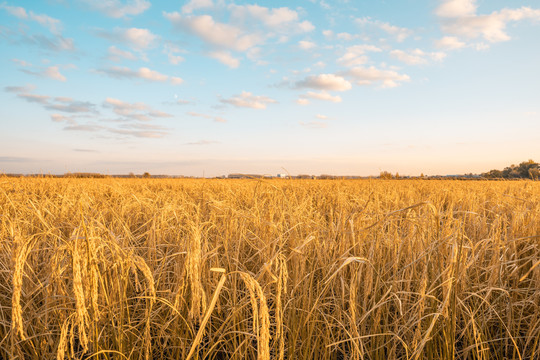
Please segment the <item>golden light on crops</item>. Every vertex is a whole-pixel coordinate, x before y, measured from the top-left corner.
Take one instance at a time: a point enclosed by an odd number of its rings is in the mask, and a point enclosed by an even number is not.
[[[532,359],[540,357],[540,183],[529,181],[499,182],[476,181],[286,180],[42,179],[0,178],[0,359],[66,359],[71,358],[124,359]]]

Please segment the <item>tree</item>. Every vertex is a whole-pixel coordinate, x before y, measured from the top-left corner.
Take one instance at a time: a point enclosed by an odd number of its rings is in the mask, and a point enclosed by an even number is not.
[[[530,159],[528,161],[520,163],[520,164],[517,170],[522,178],[531,178],[530,175],[530,170],[538,169],[539,165],[539,164]]]
[[[382,179],[393,179],[393,175],[390,172],[386,171],[382,171],[381,173],[380,171],[380,176],[378,176]]]
[[[489,172],[485,173],[482,174],[483,177],[488,178],[496,179],[497,178],[503,178],[503,172],[499,170],[493,169],[495,170],[490,170]]]
[[[143,172],[145,173],[141,176],[144,178],[150,178],[151,176],[149,172]]]
[[[538,172],[540,169],[540,165],[532,160],[527,160],[529,161],[522,162],[518,165],[513,164],[507,167],[502,170],[492,170],[486,173],[483,173],[482,176],[489,178],[503,178],[507,179],[516,178],[522,178],[539,179]]]

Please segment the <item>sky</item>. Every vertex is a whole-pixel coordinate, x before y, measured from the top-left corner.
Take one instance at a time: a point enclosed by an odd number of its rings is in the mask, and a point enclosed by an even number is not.
[[[98,172],[106,174],[144,173],[211,177],[233,173],[290,174],[378,175],[382,170],[403,175],[479,173],[530,159],[540,162],[540,5],[539,1],[463,0],[342,0],[256,1],[202,0],[180,1],[118,0],[68,0],[9,1],[0,3],[0,172],[58,174],[70,172]]]

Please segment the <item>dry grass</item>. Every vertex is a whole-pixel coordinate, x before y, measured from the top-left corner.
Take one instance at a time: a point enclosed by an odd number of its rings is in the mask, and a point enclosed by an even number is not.
[[[27,179],[0,178],[0,359],[10,359],[368,359],[540,359],[540,182],[386,181],[131,180]]]

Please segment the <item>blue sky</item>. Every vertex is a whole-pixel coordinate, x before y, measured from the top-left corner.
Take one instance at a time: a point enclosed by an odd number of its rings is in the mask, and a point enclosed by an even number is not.
[[[22,173],[54,173],[77,172],[174,174],[215,176],[229,173],[375,175],[384,170],[411,175],[480,172],[540,157],[540,7],[537,1],[459,0],[425,1],[347,1],[343,0],[259,1],[192,0],[188,1],[47,0],[0,2],[0,67],[0,171]]]

